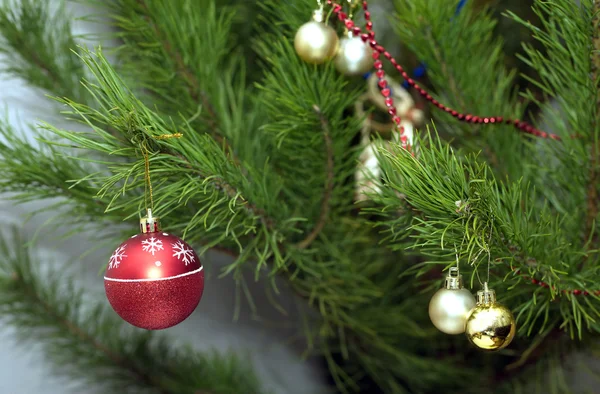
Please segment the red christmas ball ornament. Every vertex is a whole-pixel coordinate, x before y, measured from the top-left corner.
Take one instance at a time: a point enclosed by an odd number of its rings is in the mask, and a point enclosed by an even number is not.
[[[105,289],[108,300],[115,312],[127,322],[137,327],[149,330],[165,329],[178,324],[187,318],[196,308],[202,296],[204,287],[204,274],[202,265],[196,253],[188,244],[178,237],[161,231],[159,227],[158,218],[153,217],[150,209],[147,217],[140,220],[141,234],[135,235],[120,245],[111,256],[104,278]]]

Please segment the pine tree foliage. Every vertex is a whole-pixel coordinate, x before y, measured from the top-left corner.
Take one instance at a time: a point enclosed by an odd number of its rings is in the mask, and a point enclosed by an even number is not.
[[[78,46],[63,8],[52,10],[44,0],[5,1],[0,8],[0,52],[9,55],[6,70],[50,94],[73,128],[44,123],[37,130],[39,143],[31,144],[5,122],[1,124],[0,190],[13,193],[17,201],[61,197],[75,208],[70,223],[130,221],[151,204],[170,230],[183,233],[187,241],[207,249],[217,247],[238,256],[223,272],[241,280],[241,270],[251,269],[258,275],[284,275],[290,287],[318,312],[318,318],[308,317],[304,332],[310,351],[324,355],[340,392],[378,389],[386,393],[482,392],[492,385],[500,391],[521,392],[532,383],[561,390],[571,384],[562,373],[562,356],[586,346],[591,352],[599,346],[594,336],[600,327],[596,277],[598,270],[598,123],[597,26],[593,1],[585,0],[578,6],[567,0],[535,1],[535,9],[542,21],[540,28],[511,15],[514,20],[530,29],[546,52],[524,47],[522,60],[540,75],[534,82],[546,95],[543,100],[527,92],[521,99],[515,86],[516,73],[505,66],[502,41],[494,33],[496,22],[489,11],[467,6],[456,16],[453,2],[396,0],[398,36],[427,64],[434,97],[458,110],[478,114],[525,118],[523,98],[538,105],[562,140],[537,140],[519,133],[510,125],[469,125],[435,112],[436,126],[423,131],[415,157],[396,146],[379,152],[384,173],[383,190],[367,211],[353,203],[353,177],[359,152],[353,143],[362,123],[348,112],[362,92],[360,85],[338,74],[332,65],[315,66],[302,63],[294,51],[291,38],[316,5],[312,0],[295,1],[283,6],[279,1],[135,0],[85,1],[98,7],[90,21],[110,20],[118,46],[92,49]],[[171,349],[168,341],[133,332],[125,336],[113,326],[114,315],[98,311],[95,316],[80,315],[79,293],[59,294],[59,279],[45,283],[24,254],[9,263],[6,278],[20,272],[0,295],[44,294],[6,303],[12,323],[33,330],[48,329],[57,335],[47,340],[49,354],[75,358],[71,352],[60,353],[54,344],[70,340],[77,357],[92,360],[99,369],[79,370],[86,379],[102,378],[115,385],[129,379],[146,392],[259,392],[255,379],[235,361]],[[490,358],[465,346],[464,339],[444,337],[433,329],[426,313],[430,295],[439,285],[439,271],[453,263],[457,251],[472,288],[487,278],[487,264],[491,263],[490,284],[518,318],[519,340],[505,352]],[[118,355],[119,364],[107,354],[96,356],[98,342]],[[154,193],[150,199],[145,171],[147,159]],[[583,298],[572,294],[572,288],[591,293]],[[532,286],[531,278],[548,283],[548,287]],[[47,299],[46,314],[33,315]],[[268,290],[276,304],[275,281]],[[250,307],[261,313],[246,290]]]
[[[90,294],[75,285],[75,280],[66,267],[49,269],[41,267],[40,261],[33,256],[29,248],[11,246],[15,244],[23,245],[25,241],[16,230],[10,235],[6,234],[0,238],[0,252],[3,257],[0,267],[0,319],[5,323],[19,327],[17,334],[22,343],[40,342],[55,374],[67,378],[78,386],[78,392],[94,393],[119,392],[133,393],[180,394],[216,393],[229,394],[246,392],[251,393],[263,392],[248,363],[233,356],[224,356],[217,354],[201,354],[189,347],[174,348],[170,339],[147,331],[133,330],[111,312],[103,302],[90,303]]]

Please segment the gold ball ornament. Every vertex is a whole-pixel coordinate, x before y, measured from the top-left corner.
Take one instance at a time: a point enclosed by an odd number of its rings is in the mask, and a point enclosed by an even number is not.
[[[445,282],[444,287],[436,292],[429,303],[429,315],[432,322],[437,329],[444,333],[452,335],[460,334],[465,332],[465,325],[468,314],[472,310],[476,303],[475,298],[472,293],[463,287],[462,282],[462,278],[457,267],[451,267]]]
[[[494,290],[487,288],[487,283],[484,283],[485,289],[477,292],[477,303],[467,318],[465,329],[466,336],[471,343],[482,350],[493,351],[505,348],[510,344],[514,337],[516,332],[516,322],[513,314],[508,308],[496,302],[496,298]]]
[[[350,36],[344,37],[340,42],[339,48],[334,61],[337,69],[340,73],[348,76],[361,75],[366,73],[373,67],[374,61],[372,57],[373,53],[373,49],[358,36]]]
[[[308,63],[315,64],[321,64],[335,56],[339,43],[338,37],[334,29],[323,22],[323,10],[320,9],[314,12],[312,21],[306,23],[299,28],[294,39],[294,46],[297,53],[301,59]]]

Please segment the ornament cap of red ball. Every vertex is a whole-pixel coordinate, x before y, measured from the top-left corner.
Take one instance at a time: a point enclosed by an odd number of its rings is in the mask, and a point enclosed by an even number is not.
[[[133,236],[121,244],[110,257],[109,264],[104,277],[105,290],[109,302],[117,314],[127,322],[137,327],[152,330],[169,328],[185,320],[196,308],[202,296],[204,287],[204,274],[201,262],[194,250],[184,241],[178,237],[161,231],[158,218],[153,217],[150,209],[148,215],[140,220],[141,233]]]

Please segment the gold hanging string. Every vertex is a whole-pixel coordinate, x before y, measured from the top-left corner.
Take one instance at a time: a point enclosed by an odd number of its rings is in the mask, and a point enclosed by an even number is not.
[[[145,176],[145,191],[144,196],[145,206],[145,210],[148,211],[148,196],[150,200],[150,209],[154,210],[153,195],[153,190],[151,180],[150,170],[149,153],[145,142],[142,142],[141,147],[142,154],[144,158],[145,170],[144,174]]]
[[[353,18],[353,14],[355,9],[358,5],[359,0],[347,0],[349,7],[348,19],[352,19]]]
[[[140,145],[141,150],[144,160],[144,166],[145,188],[144,195],[145,209],[147,212],[149,207],[152,211],[154,210],[153,189],[151,180],[150,167],[150,159],[149,161],[150,152],[146,144],[146,141],[142,141]],[[155,139],[160,140],[164,140],[174,138],[179,138],[183,137],[183,133],[175,133],[171,134],[164,134],[154,137]],[[148,198],[150,201],[150,208],[148,205]]]

